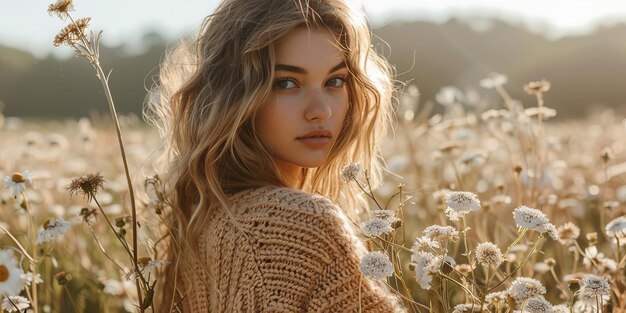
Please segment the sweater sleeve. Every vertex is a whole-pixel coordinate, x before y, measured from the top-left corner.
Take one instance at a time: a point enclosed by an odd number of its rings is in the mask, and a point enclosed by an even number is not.
[[[331,256],[332,262],[326,265],[312,293],[312,297],[309,302],[307,312],[351,312],[388,313],[406,312],[397,297],[390,292],[383,282],[372,281],[360,271],[360,257],[367,252],[363,245],[356,236],[349,223],[351,223],[339,209],[329,201],[322,201],[318,205],[322,207],[322,215],[327,225],[324,231],[329,238],[329,242],[333,243],[327,250],[332,252]]]

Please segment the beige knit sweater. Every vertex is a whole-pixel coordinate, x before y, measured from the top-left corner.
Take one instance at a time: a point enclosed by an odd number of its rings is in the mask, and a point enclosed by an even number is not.
[[[230,198],[235,216],[250,232],[249,240],[229,222],[228,215],[218,209],[200,240],[200,255],[209,274],[195,274],[191,271],[185,271],[181,278],[185,295],[183,302],[184,312],[360,312],[406,312],[397,297],[390,293],[383,283],[370,280],[359,271],[360,256],[367,252],[363,244],[350,227],[350,222],[340,208],[324,197],[310,194],[294,189],[268,186],[239,192]],[[220,294],[209,293],[210,283],[206,275],[213,277]]]

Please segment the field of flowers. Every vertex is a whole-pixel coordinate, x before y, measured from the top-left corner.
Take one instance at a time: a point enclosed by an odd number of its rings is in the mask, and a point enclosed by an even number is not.
[[[623,209],[626,198],[624,139],[626,132],[624,120],[607,111],[576,121],[549,121],[556,112],[544,106],[538,110],[534,95],[527,104],[506,98],[505,85],[496,83],[497,88],[485,91],[504,94],[501,102],[476,106],[466,102],[454,88],[443,88],[438,98],[446,110],[440,114],[426,114],[418,103],[417,91],[411,86],[400,98],[395,135],[387,142],[386,159],[390,172],[381,187],[371,193],[357,163],[346,168],[343,174],[349,184],[359,184],[374,211],[363,212],[358,232],[372,252],[362,259],[362,272],[374,279],[385,279],[418,312],[479,312],[483,303],[485,311],[568,312],[622,312],[626,306],[624,277],[626,220]],[[35,301],[39,312],[134,312],[138,302],[131,261],[126,250],[130,242],[128,190],[115,134],[110,119],[98,117],[59,121],[27,121],[5,117],[0,132],[0,174],[5,183],[0,192],[0,294],[17,296],[3,298],[3,310],[14,311]],[[135,116],[120,117],[129,165],[135,182],[152,175],[146,162],[158,144],[158,133]],[[155,221],[154,208],[139,200],[139,232],[142,272],[149,281],[151,270],[158,266],[151,251],[150,223]],[[80,188],[89,179],[96,179],[97,196]],[[502,80],[503,76],[493,76],[482,82],[488,87],[489,80]]]

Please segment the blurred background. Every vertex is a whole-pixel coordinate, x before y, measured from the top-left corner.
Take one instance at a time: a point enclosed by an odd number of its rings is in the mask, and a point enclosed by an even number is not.
[[[445,86],[456,86],[466,97],[499,98],[495,91],[481,88],[478,82],[492,71],[508,75],[509,81],[505,88],[515,98],[531,104],[534,98],[523,93],[522,86],[530,81],[544,78],[552,82],[552,89],[545,95],[546,105],[559,111],[558,118],[579,118],[599,109],[609,107],[622,115],[626,109],[626,2],[605,0],[585,1],[494,1],[472,0],[446,1],[390,0],[363,0],[362,5],[367,13],[376,38],[376,48],[395,66],[399,82],[417,86],[420,93],[420,105],[432,105],[435,112],[443,106],[436,101],[436,94]],[[52,41],[57,32],[65,26],[63,21],[46,13],[49,0],[16,1],[0,12],[0,99],[4,116],[53,118],[80,117],[108,110],[100,84],[89,64],[83,59],[74,58],[71,47],[53,47]],[[79,1],[75,2],[75,17],[92,17],[91,29],[104,31],[101,59],[104,68],[112,70],[111,87],[120,113],[140,113],[147,88],[152,85],[158,73],[159,62],[167,47],[174,45],[181,36],[194,34],[203,19],[216,5],[216,0],[188,0],[181,2],[154,0]]]

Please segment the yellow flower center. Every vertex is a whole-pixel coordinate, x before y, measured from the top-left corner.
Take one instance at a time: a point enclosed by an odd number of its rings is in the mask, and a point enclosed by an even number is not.
[[[9,271],[6,266],[2,265],[0,265],[0,283],[7,281],[10,275],[9,276]]]
[[[149,263],[151,261],[150,257],[141,257],[140,259],[139,257],[137,262],[139,267],[146,267]]]
[[[22,174],[18,172],[15,172],[12,176],[12,181],[16,183],[24,183],[25,181],[25,180]]]

